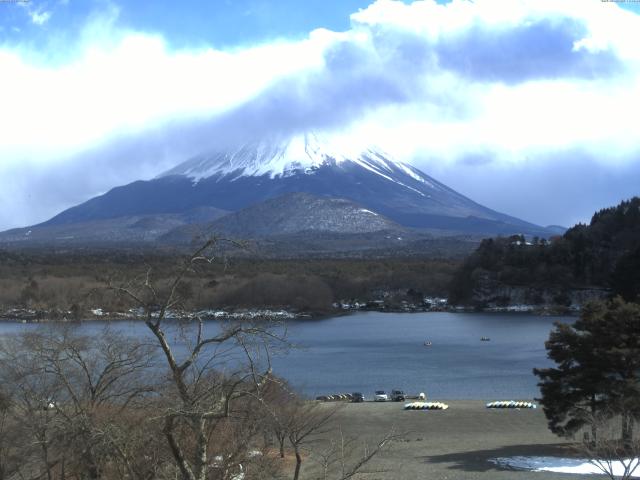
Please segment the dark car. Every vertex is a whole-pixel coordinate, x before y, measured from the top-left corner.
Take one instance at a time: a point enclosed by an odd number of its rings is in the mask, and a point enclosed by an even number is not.
[[[351,401],[354,403],[360,403],[365,401],[365,398],[363,394],[359,392],[354,392],[353,394],[352,392],[352,397]]]
[[[401,390],[392,390],[391,395],[392,402],[393,401],[399,402],[401,401],[405,401],[405,395],[403,391]]]

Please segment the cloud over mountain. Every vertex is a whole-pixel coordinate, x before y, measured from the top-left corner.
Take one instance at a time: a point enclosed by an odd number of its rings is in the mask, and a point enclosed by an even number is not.
[[[0,175],[17,179],[0,194],[1,202],[17,208],[0,213],[0,225],[5,227],[35,222],[76,201],[141,176],[149,176],[213,146],[271,134],[293,134],[305,129],[347,130],[355,136],[371,138],[397,156],[417,162],[423,167],[471,173],[486,161],[512,172],[523,163],[563,162],[564,151],[584,151],[602,167],[631,168],[638,164],[640,125],[633,119],[640,106],[640,16],[610,3],[593,0],[453,1],[442,5],[432,0],[399,1],[379,0],[352,15],[349,31],[314,30],[304,39],[283,39],[255,46],[221,50],[208,45],[177,49],[159,34],[132,30],[122,25],[116,5],[90,16],[79,37],[79,47],[51,56],[33,50],[28,43],[0,45],[0,68],[6,80],[0,92],[0,159]],[[29,198],[35,190],[48,202],[35,208]],[[577,178],[589,172],[573,171]]]

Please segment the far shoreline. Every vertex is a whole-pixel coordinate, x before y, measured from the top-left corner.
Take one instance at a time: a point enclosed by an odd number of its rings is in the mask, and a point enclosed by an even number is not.
[[[195,320],[200,317],[203,321],[240,320],[252,319],[263,320],[321,321],[329,318],[348,317],[358,313],[372,312],[394,314],[446,313],[461,314],[517,314],[541,316],[562,316],[573,317],[579,315],[579,308],[560,307],[554,305],[542,307],[524,306],[513,306],[480,308],[464,306],[453,306],[445,308],[395,308],[391,307],[379,308],[338,308],[332,311],[295,311],[285,308],[266,308],[262,309],[232,308],[186,312],[180,316],[167,316],[165,320]],[[93,315],[89,317],[75,318],[72,312],[31,309],[17,307],[0,310],[0,323],[35,323],[39,324],[58,323],[73,323],[114,322],[144,320],[142,314],[129,312],[105,312],[100,308],[92,309]]]

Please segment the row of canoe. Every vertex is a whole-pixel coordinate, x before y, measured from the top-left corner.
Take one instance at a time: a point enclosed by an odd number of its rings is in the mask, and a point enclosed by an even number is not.
[[[487,408],[505,408],[526,409],[524,408],[534,409],[537,407],[534,403],[523,401],[514,401],[496,401],[485,404]],[[412,402],[404,405],[404,410],[445,410],[449,408],[447,404],[440,402]]]
[[[404,409],[407,410],[445,410],[449,408],[447,404],[440,402],[413,402],[405,404]]]
[[[535,409],[536,405],[530,402],[520,401],[516,401],[510,400],[512,401],[496,401],[485,404],[487,408],[528,408]]]

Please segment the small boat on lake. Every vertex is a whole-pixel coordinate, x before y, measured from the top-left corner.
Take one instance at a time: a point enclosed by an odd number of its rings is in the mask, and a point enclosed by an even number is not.
[[[491,340],[489,339],[491,338],[484,336],[479,340],[487,342]]]
[[[425,341],[424,344],[424,346],[428,347],[432,346],[432,342],[430,341]]]

